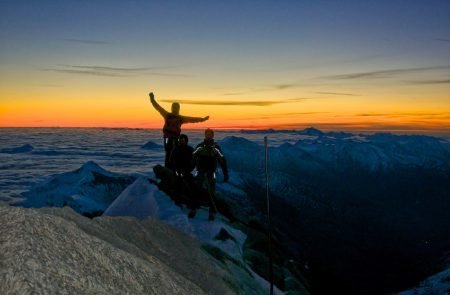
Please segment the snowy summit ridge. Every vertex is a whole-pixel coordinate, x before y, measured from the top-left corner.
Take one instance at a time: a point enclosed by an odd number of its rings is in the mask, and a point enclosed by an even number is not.
[[[92,224],[88,225],[69,209],[48,209],[27,211],[18,207],[14,213],[7,212],[6,216],[14,214],[33,216],[51,212],[49,222],[57,222],[61,224],[61,231],[72,231],[64,228],[64,221],[53,221],[53,214],[64,217],[77,224],[81,222],[80,226],[90,234],[94,231],[93,237],[100,235],[101,239],[105,238],[109,242],[112,238],[107,235],[117,236],[116,228],[126,232],[126,239],[134,239],[135,244],[141,243],[146,248],[148,243],[155,244],[153,232],[146,233],[152,240],[146,240],[139,231],[150,220],[167,224],[179,234],[170,234],[171,239],[179,239],[179,235],[183,234],[203,244],[196,247],[210,257],[205,263],[212,260],[218,272],[216,280],[225,280],[225,290],[220,285],[208,287],[207,293],[230,293],[261,294],[268,283],[248,267],[244,259],[244,243],[248,237],[243,232],[229,225],[225,218],[218,215],[215,221],[208,221],[208,212],[200,208],[195,219],[188,219],[186,210],[175,205],[172,200],[145,177],[139,177],[129,184],[134,178],[110,172],[90,160],[74,171],[51,176],[48,180],[35,186],[28,192],[22,195],[27,198],[23,203],[17,204],[27,207],[56,207],[69,206],[79,212],[90,216],[97,211],[104,212],[104,217],[96,217]],[[90,252],[81,254],[95,261],[101,259],[115,263],[111,257],[96,258],[92,250],[91,242],[89,236],[82,239],[89,245],[74,245],[85,250],[76,249],[66,245],[73,237],[69,235],[61,238],[63,245],[51,243],[55,247],[66,247],[69,252]],[[101,294],[110,290],[103,279],[98,277],[93,270],[89,273]],[[89,227],[105,221],[114,222],[114,234],[107,229],[97,231]],[[74,272],[73,276],[79,280],[88,280],[84,276],[85,271],[79,269],[86,267],[81,261],[80,265],[72,265]],[[187,285],[187,289],[177,289],[173,292],[202,294],[202,290]],[[144,292],[150,294],[171,294],[172,292],[161,291],[167,286],[163,284],[156,289]],[[42,285],[43,289],[35,288],[31,290],[44,290],[43,293],[58,289],[55,285]],[[83,290],[82,286],[73,282],[67,287],[75,290]],[[117,267],[124,267],[119,265],[101,265],[97,267],[105,267],[112,271]],[[137,279],[137,284],[131,288],[149,288],[140,285],[144,280]],[[121,249],[123,241],[113,241],[115,247]],[[62,252],[57,258],[69,263],[75,263],[64,258]],[[12,282],[18,278],[6,276],[5,281]],[[180,266],[185,274],[192,271],[183,270],[193,266]],[[209,266],[203,266],[197,272],[206,271]],[[30,269],[17,267],[20,271],[28,272]],[[43,271],[42,276],[46,277],[52,275]],[[55,277],[56,284],[64,278]],[[14,288],[18,283],[12,283],[8,288]],[[144,268],[144,276],[147,276],[145,266],[140,265]],[[40,267],[43,262],[34,262]],[[73,235],[83,236],[82,232]],[[169,246],[165,251],[171,253]],[[198,284],[199,277],[193,283]],[[276,289],[277,295],[282,292]],[[169,257],[177,257],[173,253]],[[157,260],[162,258],[157,254]],[[63,264],[63,269],[69,266]],[[114,254],[116,250],[109,250]],[[113,197],[116,192],[120,194]],[[42,246],[36,245],[36,249]]]

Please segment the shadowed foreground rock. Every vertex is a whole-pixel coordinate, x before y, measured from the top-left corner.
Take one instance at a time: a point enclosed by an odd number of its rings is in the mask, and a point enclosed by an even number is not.
[[[188,236],[175,230],[169,226],[150,218],[140,221],[134,218],[100,217],[92,220],[79,215],[67,207],[61,209],[53,208],[31,209],[9,206],[0,204],[0,294],[7,294],[169,294],[233,294],[237,293],[260,294],[262,290],[250,274],[226,261],[218,261],[207,254],[201,244]]]

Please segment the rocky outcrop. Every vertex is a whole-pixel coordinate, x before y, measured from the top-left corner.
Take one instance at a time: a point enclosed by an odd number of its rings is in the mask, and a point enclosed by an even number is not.
[[[126,217],[100,217],[89,219],[78,214],[68,207],[33,209],[0,205],[0,281],[0,294],[201,294],[260,294],[262,290],[253,277],[226,259],[216,260],[209,254],[210,250],[190,237],[154,219],[149,218],[142,220]]]

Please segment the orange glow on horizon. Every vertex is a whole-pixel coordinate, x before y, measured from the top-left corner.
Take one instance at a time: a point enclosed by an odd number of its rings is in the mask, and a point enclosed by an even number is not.
[[[364,116],[344,115],[333,115],[328,118],[324,115],[320,116],[306,115],[281,119],[277,118],[269,119],[214,119],[213,117],[208,121],[202,123],[188,124],[183,125],[183,129],[204,129],[208,128],[219,129],[292,129],[303,129],[309,127],[314,127],[322,130],[370,132],[425,133],[441,133],[450,134],[450,119],[448,115],[445,117],[429,118],[425,120],[420,120],[421,114],[419,117],[398,115],[380,116],[374,115],[374,119],[368,119]],[[115,120],[103,114],[94,118],[87,116],[80,121],[80,116],[60,114],[52,116],[50,121],[45,112],[38,116],[25,116],[30,114],[28,112],[22,117],[17,116],[14,118],[0,114],[1,122],[1,127],[58,127],[93,128],[133,128],[162,129],[163,121],[159,115],[148,112],[146,118],[138,118],[131,120]]]
[[[183,129],[202,129],[206,128],[225,129],[302,129],[308,127],[314,127],[324,130],[370,132],[427,133],[450,134],[450,107],[446,101],[445,92],[437,93],[433,104],[424,103],[407,104],[401,99],[384,99],[384,104],[372,97],[355,99],[350,97],[308,99],[290,102],[289,99],[296,96],[294,92],[278,102],[272,98],[273,104],[264,106],[254,105],[203,105],[181,104],[181,114],[196,117],[210,116],[210,120],[200,123],[183,125]],[[99,90],[93,91],[86,97],[87,89],[78,89],[70,92],[52,88],[52,96],[45,92],[33,92],[33,97],[28,97],[23,94],[11,91],[7,95],[15,99],[0,99],[0,127],[94,127],[117,128],[143,128],[160,129],[163,124],[163,119],[150,103],[147,94],[141,90],[133,90],[110,93]],[[205,95],[199,95],[198,101],[223,101],[223,98]],[[155,97],[166,110],[170,110],[171,103],[163,101],[167,95]],[[257,101],[259,94],[253,94],[247,101]],[[3,97],[6,92],[0,92]]]

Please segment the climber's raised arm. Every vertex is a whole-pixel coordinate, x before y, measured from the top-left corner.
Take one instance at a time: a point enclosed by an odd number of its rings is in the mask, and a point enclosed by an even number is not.
[[[194,123],[203,122],[209,119],[209,116],[203,117],[194,117],[182,116],[183,120],[183,123]]]
[[[165,118],[166,118],[169,112],[168,112],[157,103],[154,97],[153,91],[149,93],[150,100],[154,108]]]

